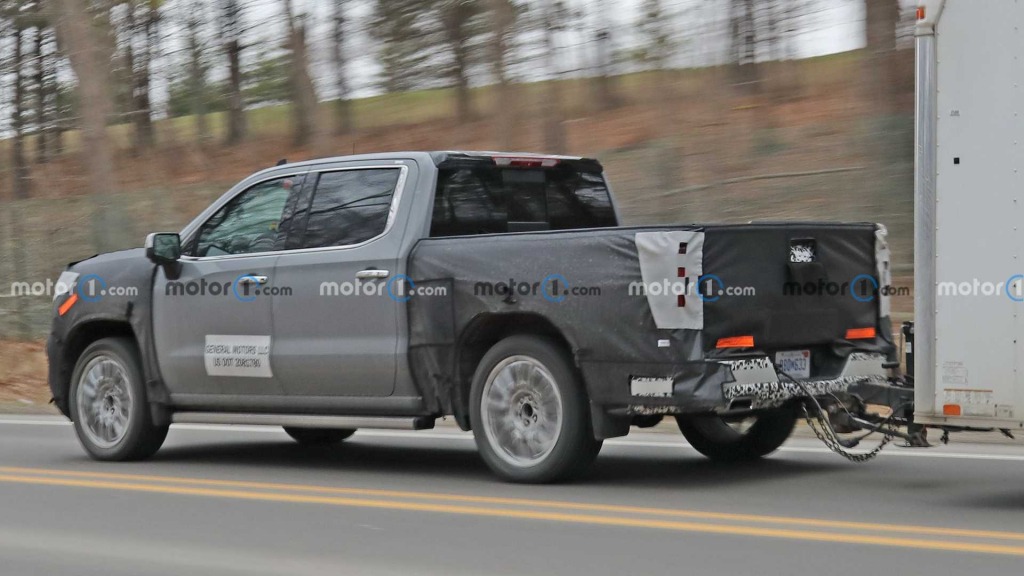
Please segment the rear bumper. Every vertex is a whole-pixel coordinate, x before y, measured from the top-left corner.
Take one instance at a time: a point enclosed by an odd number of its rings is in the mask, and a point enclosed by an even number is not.
[[[777,373],[769,358],[765,357],[741,361],[727,361],[735,380],[723,386],[723,395],[727,404],[725,411],[740,406],[753,409],[766,409],[780,406],[796,398],[848,393],[851,388],[872,384],[886,384],[888,372],[883,366],[886,360],[884,355],[873,353],[853,353],[847,359],[841,371],[836,376],[794,381]]]
[[[594,403],[604,407],[608,414],[621,416],[689,414],[741,410],[759,410],[775,408],[799,398],[849,394],[888,386],[889,375],[884,366],[887,357],[879,353],[853,352],[834,373],[794,381],[777,373],[770,359],[764,355],[734,360],[713,360],[675,365],[656,365],[583,363],[582,370]]]

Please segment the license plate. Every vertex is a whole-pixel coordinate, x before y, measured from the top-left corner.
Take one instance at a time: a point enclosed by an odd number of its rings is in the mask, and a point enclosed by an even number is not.
[[[810,377],[810,354],[809,350],[799,350],[795,351],[790,351],[778,352],[776,355],[776,363],[783,372],[795,378],[801,378],[805,379]]]

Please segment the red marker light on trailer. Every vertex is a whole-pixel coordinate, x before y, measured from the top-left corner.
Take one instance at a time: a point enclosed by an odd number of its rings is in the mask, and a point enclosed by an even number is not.
[[[534,168],[538,168],[542,167],[547,168],[553,167],[559,164],[560,160],[556,158],[524,157],[502,156],[495,156],[493,159],[496,165],[502,167]]]
[[[916,13],[917,17],[917,20],[925,20],[926,16],[926,8],[923,6],[919,6],[917,9]]]

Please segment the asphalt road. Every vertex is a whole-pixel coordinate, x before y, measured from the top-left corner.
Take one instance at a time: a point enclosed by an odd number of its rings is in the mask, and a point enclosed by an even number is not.
[[[795,440],[767,460],[752,466],[721,466],[705,461],[675,434],[639,433],[606,444],[591,474],[573,485],[519,486],[495,482],[477,456],[470,436],[448,429],[425,432],[361,432],[339,447],[317,449],[301,448],[276,429],[175,426],[162,451],[149,462],[113,465],[89,461],[78,445],[70,425],[56,418],[0,416],[0,575],[269,574],[445,574],[720,574],[793,575],[808,574],[1017,574],[1024,560],[1024,446],[958,444],[928,450],[892,448],[870,464],[850,464],[808,440]]]

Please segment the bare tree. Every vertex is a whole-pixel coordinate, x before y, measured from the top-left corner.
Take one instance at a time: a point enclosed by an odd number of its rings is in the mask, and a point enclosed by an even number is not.
[[[865,0],[866,18],[866,37],[868,56],[864,64],[865,85],[869,92],[869,101],[873,101],[876,110],[885,113],[893,113],[893,99],[897,82],[894,58],[898,23],[900,19],[900,9],[899,0]]]
[[[307,29],[306,16],[295,14],[292,0],[283,0],[288,31],[287,47],[289,54],[290,81],[292,96],[294,143],[300,147],[311,143],[318,153],[325,152],[327,147],[325,142],[323,126],[319,119],[319,103],[314,83],[309,70],[309,54],[307,40]]]
[[[18,199],[27,198],[31,195],[31,177],[25,150],[25,127],[29,102],[27,97],[26,82],[27,57],[25,46],[30,43],[26,36],[26,30],[25,25],[19,14],[15,14],[13,21],[13,31],[12,35],[13,51],[11,66],[14,77],[14,92],[11,110],[11,123],[14,134],[11,148],[12,156],[14,198]]]
[[[669,65],[676,48],[676,39],[673,34],[671,16],[664,0],[645,0],[642,4],[638,30],[642,45],[643,60],[646,66],[655,71],[654,79],[649,91],[653,95],[658,112],[655,130],[659,141],[659,152],[657,162],[658,185],[665,190],[681,189],[681,173],[682,149],[680,141],[676,79]]]
[[[228,124],[226,140],[227,145],[236,145],[246,138],[248,131],[243,91],[242,50],[243,6],[239,0],[220,0],[220,33],[223,49],[228,61],[229,76],[228,81]]]
[[[78,82],[77,89],[80,105],[84,155],[88,173],[88,182],[92,192],[98,195],[109,194],[114,187],[113,158],[107,132],[107,122],[110,111],[110,95],[108,91],[109,54],[105,49],[97,31],[94,16],[85,3],[78,0],[50,0],[56,9],[59,39],[63,49],[69,60]]]
[[[347,58],[346,41],[348,36],[346,28],[346,10],[349,0],[333,0],[332,61],[336,93],[335,114],[335,133],[339,135],[347,134],[353,130],[352,108],[349,99],[349,85],[347,75]]]
[[[137,9],[141,11],[138,25],[141,47],[137,56],[136,65],[132,72],[133,78],[133,114],[136,136],[136,144],[144,149],[152,148],[155,143],[151,90],[152,70],[152,63],[158,51],[158,29],[160,18],[159,10],[162,0],[145,0]]]
[[[496,127],[495,141],[498,147],[504,149],[511,149],[513,145],[514,114],[513,87],[510,82],[508,66],[510,58],[511,40],[515,18],[515,8],[510,0],[487,0],[492,24],[490,47],[490,63],[496,91],[495,106]]]
[[[757,65],[757,24],[755,4],[755,0],[731,0],[731,7],[730,21],[732,30],[731,37],[731,52],[734,71],[734,82],[744,93],[756,93],[759,89],[759,71]]]
[[[34,72],[34,91],[36,147],[36,162],[45,163],[49,157],[49,139],[50,133],[45,128],[47,124],[47,99],[46,60],[46,28],[41,5],[37,4],[35,10],[38,20],[36,24],[36,31],[33,57],[35,61]]]
[[[455,87],[456,97],[456,118],[461,124],[473,120],[474,114],[470,84],[470,68],[472,61],[472,43],[477,31],[473,20],[480,12],[478,4],[472,0],[441,0],[439,7],[439,14],[443,32],[443,38],[451,57],[451,63],[446,71]]]
[[[414,90],[433,80],[437,74],[430,64],[436,44],[444,40],[443,32],[436,23],[432,10],[441,0],[376,0],[373,4],[373,15],[369,24],[371,35],[379,44],[377,58],[381,68],[380,85],[386,92],[393,93]]]
[[[201,0],[193,0],[187,5],[183,5],[187,13],[185,19],[187,38],[188,60],[188,73],[192,114],[195,120],[195,127],[197,140],[200,146],[205,146],[209,139],[209,124],[207,114],[208,87],[207,82],[207,69],[202,32],[203,25],[205,18],[205,3]]]
[[[83,157],[88,177],[88,186],[91,193],[100,198],[110,194],[115,187],[114,172],[114,162],[110,139],[106,131],[106,124],[111,114],[110,71],[111,52],[98,25],[96,16],[87,3],[79,0],[49,0],[55,8],[58,38],[63,51],[71,62],[72,69],[78,79],[78,95],[81,120]],[[102,250],[111,246],[110,237],[112,231],[110,227],[96,227],[96,248]],[[99,13],[105,18],[109,14]]]
[[[600,110],[608,110],[616,107],[621,103],[615,87],[612,67],[613,63],[612,26],[607,0],[596,0],[595,5],[594,16],[597,23],[597,29],[594,35],[596,73],[593,76],[592,82],[594,96]]]
[[[111,3],[111,16],[116,42],[119,48],[118,59],[121,63],[121,77],[124,82],[123,102],[133,128],[133,153],[152,148],[156,142],[152,119],[150,90],[151,80],[151,64],[160,0],[116,0]]]
[[[567,146],[563,114],[563,110],[559,64],[557,34],[563,29],[566,7],[560,2],[547,2],[544,7],[543,19],[544,31],[545,60],[548,76],[546,83],[546,94],[543,108],[546,112],[544,124],[544,139],[546,152],[563,154],[567,151]]]
[[[65,114],[68,105],[61,97],[61,83],[57,73],[61,59],[57,44],[57,37],[54,25],[56,20],[49,12],[44,4],[40,2],[41,34],[39,38],[41,42],[37,47],[37,68],[36,79],[37,101],[37,161],[46,162],[52,157],[63,153],[63,138]]]

